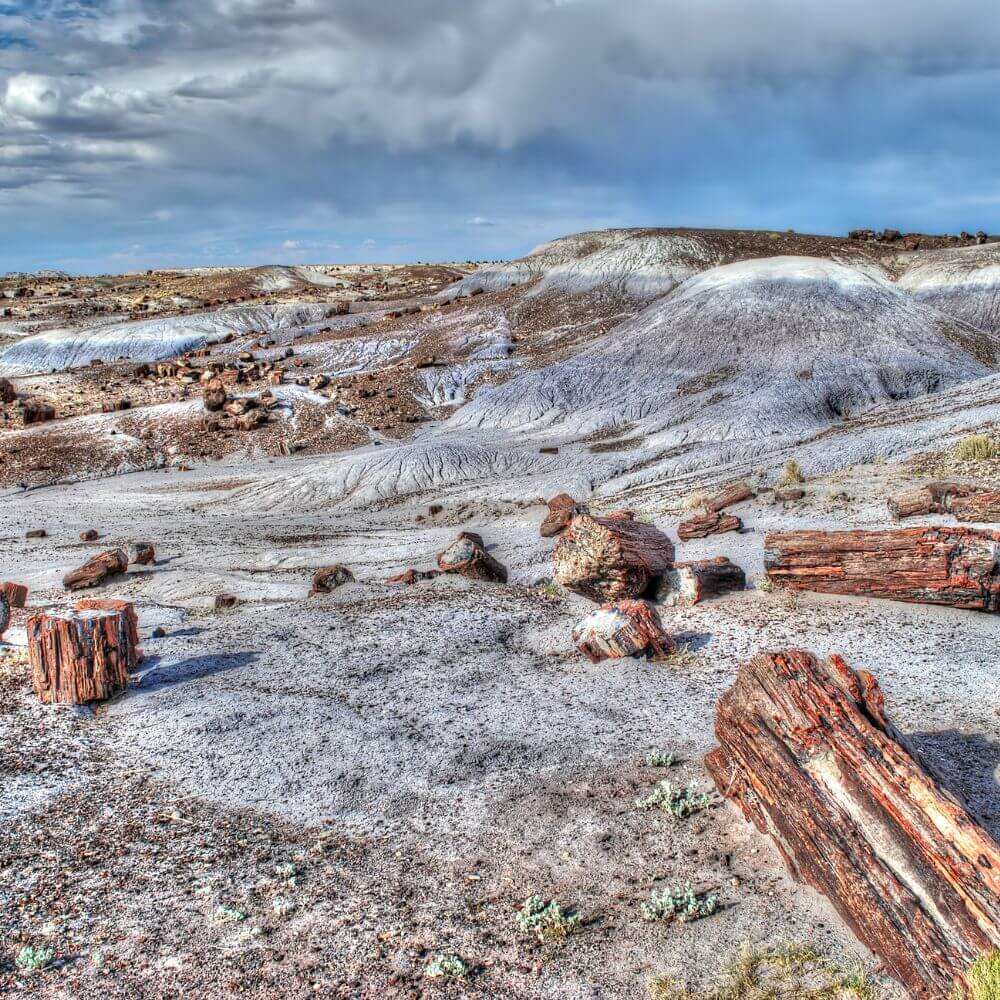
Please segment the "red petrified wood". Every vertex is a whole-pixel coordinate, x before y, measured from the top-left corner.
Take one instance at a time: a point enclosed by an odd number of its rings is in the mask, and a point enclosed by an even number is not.
[[[701,515],[697,515],[679,524],[677,529],[678,535],[682,541],[687,541],[697,538],[703,538],[709,535],[741,530],[743,526],[742,522],[738,517],[718,512],[709,512]]]
[[[137,660],[128,615],[118,611],[86,611],[78,614],[40,614],[29,619],[27,624],[28,646],[34,692],[43,703],[79,704],[106,699],[126,687],[128,674],[135,669]]]
[[[806,531],[769,533],[765,539],[765,567],[769,578],[777,586],[828,593],[885,598],[909,602],[939,604],[975,610],[1000,611],[1000,532],[962,527],[917,527],[890,531],[850,531],[838,532]]]
[[[725,557],[720,556],[716,558],[675,563],[674,567],[664,573],[656,592],[656,602],[668,605],[691,606],[705,599],[732,591],[745,589],[746,583],[744,571]]]
[[[114,549],[99,554],[93,557],[80,567],[66,574],[63,579],[63,586],[70,590],[83,589],[100,585],[111,576],[125,572],[128,565],[128,559],[126,553],[120,549]]]
[[[950,513],[953,500],[979,492],[979,488],[971,485],[947,482],[933,482],[889,498],[887,505],[891,515],[896,519],[902,519],[906,517]]]
[[[582,620],[573,630],[573,638],[579,649],[594,663],[604,659],[643,655],[665,656],[676,649],[674,642],[664,631],[655,608],[645,601],[627,599],[605,605]]]
[[[796,879],[824,894],[865,945],[878,954],[912,997],[942,1000],[976,957],[1000,945],[1000,846],[925,767],[885,717],[883,693],[870,673],[852,671],[839,656],[820,661],[803,651],[761,653],[740,668],[734,685],[718,702],[715,731],[720,746],[707,754],[706,763],[720,792],[735,802],[759,831],[770,834]]]
[[[756,494],[747,482],[741,481],[728,486],[705,504],[705,508],[708,513],[715,513],[748,499],[754,498]]]
[[[987,523],[1000,522],[1000,491],[990,491],[953,499],[951,505],[951,511],[959,521]]]
[[[129,622],[130,636],[131,641],[136,650],[136,661],[140,663],[144,656],[138,646],[139,641],[138,630],[138,617],[133,603],[124,599],[106,598],[84,598],[74,601],[73,608],[75,612],[94,611],[113,611],[125,614]]]
[[[11,608],[24,608],[26,604],[28,593],[28,587],[11,581],[0,582],[0,591],[2,591],[7,599]]]
[[[507,569],[487,552],[482,537],[475,533],[462,531],[448,547],[437,556],[437,563],[440,570],[445,573],[456,573],[470,578],[498,582],[507,582]]]
[[[564,530],[575,515],[579,513],[586,513],[586,508],[567,493],[560,493],[548,501],[548,514],[540,526],[540,533],[542,537],[553,537],[558,535]]]
[[[604,517],[595,517],[584,514],[575,516],[559,537],[554,550],[554,576],[559,584],[600,603],[644,596],[653,581],[673,564],[674,548],[669,538],[652,525],[635,521],[629,512],[617,512]]]

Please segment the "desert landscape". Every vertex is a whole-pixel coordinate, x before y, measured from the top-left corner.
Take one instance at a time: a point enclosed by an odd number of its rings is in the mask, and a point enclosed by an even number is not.
[[[44,270],[0,279],[0,594],[0,987],[13,996],[140,998],[443,997],[692,1000],[982,997],[975,971],[1000,944],[1000,239],[981,232],[949,236],[866,229],[831,237],[789,231],[637,228],[567,234],[513,260],[217,267],[82,277]]]

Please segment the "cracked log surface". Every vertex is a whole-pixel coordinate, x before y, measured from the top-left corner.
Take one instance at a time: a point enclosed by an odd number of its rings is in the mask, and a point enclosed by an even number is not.
[[[741,530],[743,526],[742,522],[737,516],[716,512],[701,514],[679,523],[677,530],[679,538],[683,541],[707,537],[708,535]]]
[[[559,537],[553,553],[555,579],[558,583],[599,603],[644,596],[655,580],[673,565],[674,547],[669,538],[652,525],[635,521],[629,512],[616,512],[604,517],[581,515],[574,517]]]
[[[664,631],[656,609],[646,601],[627,599],[608,604],[589,615],[574,627],[572,636],[579,649],[593,662],[614,658],[621,658],[646,654],[663,657],[677,649],[674,642]]]
[[[726,487],[717,495],[706,502],[705,508],[708,513],[716,513],[736,504],[755,497],[755,493],[748,483],[741,481]]]
[[[927,603],[994,612],[1000,611],[1000,532],[984,529],[943,526],[880,531],[802,531],[769,533],[765,538],[764,556],[766,573],[776,586],[827,593],[874,597],[917,603]]]
[[[66,574],[63,578],[63,586],[70,590],[84,589],[97,586],[101,584],[110,577],[125,572],[128,566],[128,557],[122,549],[114,549],[96,555],[78,568]]]
[[[820,662],[807,652],[792,650],[759,654],[740,668],[735,683],[717,704],[715,732],[720,744],[705,760],[719,791],[738,805],[748,820],[773,839],[795,878],[825,895],[863,943],[876,953],[913,996],[937,1000],[949,996],[954,983],[980,954],[1000,945],[1000,846],[921,762],[885,717],[883,693],[870,673],[854,671],[837,655]]]
[[[507,569],[487,551],[483,539],[479,534],[464,531],[459,533],[455,540],[437,556],[437,563],[441,572],[459,574],[471,579],[505,583],[507,579]]]
[[[136,667],[137,651],[132,639],[132,626],[128,615],[121,611],[84,611],[79,613],[40,614],[29,619],[27,624],[28,648],[34,691],[43,703],[77,704],[105,700],[125,688],[128,676]]]
[[[733,591],[746,589],[745,571],[725,557],[720,556],[715,558],[675,563],[673,568],[664,573],[656,593],[656,602],[670,606],[691,606],[709,598]]]

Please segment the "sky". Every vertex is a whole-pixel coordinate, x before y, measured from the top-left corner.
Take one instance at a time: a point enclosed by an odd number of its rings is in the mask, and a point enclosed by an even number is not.
[[[583,230],[621,226],[701,226],[841,233],[860,226],[931,232],[1000,231],[1000,9],[980,0],[461,0],[0,0],[0,271],[58,268],[78,273],[225,264],[492,259],[519,256],[544,240]]]

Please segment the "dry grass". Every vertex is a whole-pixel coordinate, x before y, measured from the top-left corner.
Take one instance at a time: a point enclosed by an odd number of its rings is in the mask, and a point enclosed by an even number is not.
[[[954,450],[955,457],[960,461],[984,461],[1000,457],[1000,444],[995,439],[983,434],[972,434],[959,441]]]
[[[980,957],[969,969],[965,976],[968,1000],[1000,1000],[1000,952],[996,950]],[[964,995],[957,987],[952,1000],[961,1000]]]
[[[683,508],[690,511],[703,508],[709,499],[708,495],[703,490],[696,490],[686,497],[683,504]]]
[[[786,461],[781,477],[778,479],[776,484],[778,488],[803,484],[806,480],[801,467],[796,459],[792,458]]]

